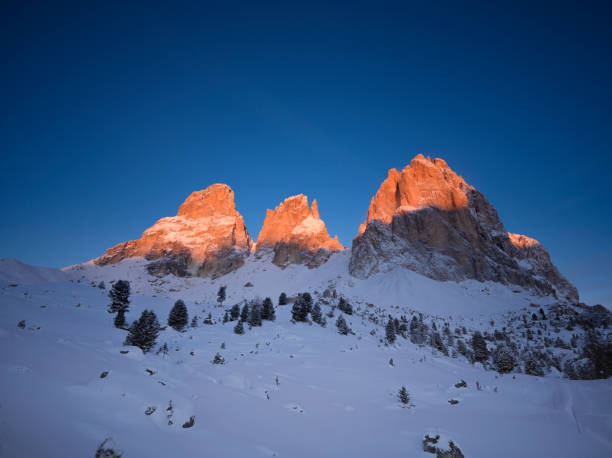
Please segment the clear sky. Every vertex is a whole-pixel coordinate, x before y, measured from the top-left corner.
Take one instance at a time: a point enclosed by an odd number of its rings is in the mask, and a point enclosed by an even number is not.
[[[612,151],[612,9],[609,2],[550,3],[530,2],[505,8],[459,2],[346,3],[332,6],[286,2],[280,4],[181,2],[52,2],[30,3],[22,1],[2,6],[0,23],[1,191],[0,255],[39,265],[63,266],[89,260],[120,241],[137,238],[160,217],[173,215],[189,193],[219,181],[231,185],[252,237],[257,237],[266,212],[288,196],[303,193],[318,200],[320,213],[332,235],[348,246],[366,215],[370,200],[391,167],[402,168],[418,153],[441,158],[492,201],[508,230],[540,239],[562,272],[577,285],[584,301],[612,306],[612,206],[610,202]]]

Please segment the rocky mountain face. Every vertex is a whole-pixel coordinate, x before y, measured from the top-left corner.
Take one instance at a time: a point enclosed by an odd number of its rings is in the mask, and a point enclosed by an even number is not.
[[[246,257],[250,254],[252,242],[242,217],[236,209],[233,190],[225,184],[214,184],[203,190],[192,193],[180,207],[177,216],[162,218],[150,228],[145,231],[140,239],[121,243],[107,250],[104,255],[94,260],[97,265],[114,264],[126,258],[142,256],[151,261],[147,268],[151,274],[158,275],[170,273],[180,276],[196,275],[215,278],[235,270],[243,264]]]
[[[521,235],[508,234],[495,209],[482,194],[469,185],[441,159],[430,160],[419,154],[400,172],[392,168],[371,202],[366,222],[360,226],[359,233],[353,241],[349,270],[352,275],[359,278],[366,278],[375,273],[387,271],[397,266],[404,267],[440,281],[470,279],[520,285],[543,294],[555,294],[559,299],[577,302],[578,292],[553,265],[547,252],[537,241]]]
[[[317,267],[328,260],[330,255],[335,251],[344,249],[336,237],[330,238],[325,225],[319,215],[317,201],[313,200],[311,208],[305,195],[300,194],[286,199],[273,210],[268,209],[264,223],[257,240],[256,249],[256,256],[269,252],[273,252],[273,262],[280,267],[285,267],[290,264],[304,264],[311,268]]]

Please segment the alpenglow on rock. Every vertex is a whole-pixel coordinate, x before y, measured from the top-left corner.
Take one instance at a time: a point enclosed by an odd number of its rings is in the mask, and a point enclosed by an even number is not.
[[[578,291],[553,265],[547,252],[538,242],[527,237],[508,233],[494,208],[480,192],[476,190],[450,169],[444,160],[426,158],[419,154],[400,172],[392,168],[371,201],[366,222],[360,226],[358,236],[353,240],[349,271],[356,278],[366,278],[378,272],[385,272],[397,267],[404,267],[440,281],[472,279],[518,285],[543,294],[555,294],[559,299],[574,302],[578,300]]]
[[[241,266],[251,250],[252,242],[242,217],[236,209],[233,190],[225,184],[214,184],[205,189],[192,193],[180,207],[177,216],[162,218],[150,228],[145,231],[140,239],[121,243],[107,250],[104,255],[94,260],[97,265],[113,264],[127,258],[141,256],[153,262],[146,266],[151,274],[162,275],[169,273],[180,276],[196,275],[215,278],[235,270]]]
[[[317,267],[328,260],[331,254],[344,248],[339,242],[337,236],[331,239],[324,223],[319,216],[317,203],[314,199],[310,209],[306,195],[301,194],[286,199],[273,210],[268,209],[264,223],[257,240],[256,251],[260,254],[271,251],[273,255],[273,262],[280,267],[285,267],[290,264],[304,264],[311,268]]]

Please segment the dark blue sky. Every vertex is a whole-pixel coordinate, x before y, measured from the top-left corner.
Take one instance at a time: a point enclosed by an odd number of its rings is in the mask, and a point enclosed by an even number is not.
[[[63,266],[91,259],[119,241],[136,238],[160,217],[173,215],[189,193],[220,181],[235,189],[237,204],[253,237],[257,236],[266,212],[288,196],[300,193],[316,198],[329,231],[348,246],[366,214],[369,202],[390,167],[403,168],[417,152],[441,158],[492,201],[508,229],[540,239],[564,274],[577,285],[585,301],[612,306],[612,207],[610,200],[612,153],[612,11],[604,2],[538,6],[536,2],[505,8],[437,2],[355,3],[333,7],[191,2],[127,2],[130,6],[101,2],[96,6],[20,2],[2,6],[0,94],[1,196],[2,214],[0,256],[17,258],[32,264]]]

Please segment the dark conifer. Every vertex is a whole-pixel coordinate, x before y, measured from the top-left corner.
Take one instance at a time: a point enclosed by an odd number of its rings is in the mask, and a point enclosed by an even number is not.
[[[149,310],[144,310],[139,319],[133,322],[129,329],[129,333],[125,340],[125,345],[131,345],[139,347],[146,353],[154,346],[159,332],[160,325],[154,312]]]
[[[339,315],[338,320],[337,318],[336,324],[338,331],[341,335],[346,335],[349,333],[349,329],[347,324],[342,315]]]
[[[244,330],[243,323],[242,321],[238,321],[238,322],[234,328],[234,333],[241,335],[244,334]]]
[[[111,304],[109,306],[109,312],[114,313],[118,312],[122,310],[124,313],[129,311],[129,306],[130,284],[127,280],[120,280],[115,283],[109,291],[109,296],[111,300]]]
[[[218,291],[217,298],[217,302],[218,302],[221,307],[223,305],[221,304],[225,301],[226,297],[226,286],[221,286]]]
[[[175,329],[175,330],[180,331],[188,324],[188,314],[186,306],[184,302],[179,299],[175,303],[169,314],[168,321],[168,325]]]
[[[285,292],[282,292],[279,297],[278,304],[279,305],[286,305],[287,303],[287,296]]]
[[[262,314],[262,318],[263,320],[274,321],[276,317],[274,307],[272,302],[270,298],[266,297],[263,302]]]
[[[389,319],[385,329],[386,333],[386,337],[389,344],[393,344],[396,340],[395,327],[393,319],[390,316]]]

